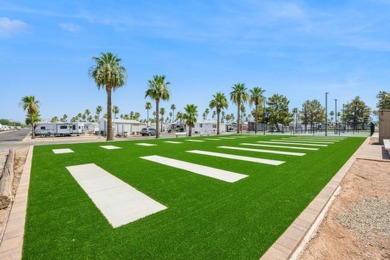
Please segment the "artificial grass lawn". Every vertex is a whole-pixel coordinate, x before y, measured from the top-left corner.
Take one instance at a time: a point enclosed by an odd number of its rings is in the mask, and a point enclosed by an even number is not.
[[[22,258],[47,259],[123,258],[161,258],[170,259],[203,258],[210,259],[233,258],[258,259],[274,242],[322,189],[362,143],[365,138],[347,138],[326,147],[321,147],[316,151],[296,151],[307,153],[302,157],[222,149],[216,147],[223,145],[235,146],[243,143],[282,138],[287,136],[250,136],[246,138],[230,140],[208,141],[202,143],[186,142],[184,137],[170,140],[183,141],[183,144],[171,144],[163,142],[170,139],[41,146],[35,147],[30,184],[25,238]],[[65,166],[94,163],[169,208],[168,209],[115,229],[109,223],[70,174]],[[249,175],[250,176],[235,183],[229,183],[140,159],[140,156],[158,155],[226,170]],[[274,166],[188,153],[184,151],[195,149],[285,161],[281,166]],[[51,149],[70,148],[75,153],[67,154],[54,154]],[[115,150],[108,150],[98,147],[102,145],[115,145],[123,148]],[[136,146],[136,142],[154,143],[159,146],[150,147]],[[260,147],[252,147],[261,149],[295,151],[291,149]]]

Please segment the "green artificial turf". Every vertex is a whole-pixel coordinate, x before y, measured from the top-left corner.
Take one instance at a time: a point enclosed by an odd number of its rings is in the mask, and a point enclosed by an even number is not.
[[[364,138],[349,138],[315,151],[309,151],[277,148],[241,146],[249,148],[303,152],[307,154],[301,157],[233,150],[221,149],[216,146],[225,145],[236,146],[240,143],[255,143],[256,141],[286,138],[286,136],[252,136],[242,139],[211,141],[201,143],[185,142],[185,138],[175,138],[170,140],[184,141],[183,145],[163,143],[169,139],[41,146],[34,148],[34,152],[29,193],[25,239],[23,250],[23,258],[28,259],[116,259],[121,258],[144,259],[152,258],[165,259],[258,259],[274,242],[314,198],[362,143]],[[115,229],[109,223],[70,174],[65,166],[94,163],[169,208],[168,209]],[[229,183],[140,159],[140,156],[158,155],[244,174],[250,176],[234,183]],[[188,153],[186,151],[195,149],[286,161],[281,166],[274,166]],[[70,148],[75,153],[67,154],[54,154],[51,149]],[[123,147],[117,150],[100,149],[100,145],[113,145]],[[156,143],[154,147],[135,146],[136,142]]]

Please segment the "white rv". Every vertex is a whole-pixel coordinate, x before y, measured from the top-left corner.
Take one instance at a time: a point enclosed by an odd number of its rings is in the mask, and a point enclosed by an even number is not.
[[[69,136],[73,134],[75,134],[79,135],[83,133],[83,123],[77,123],[79,122],[75,123],[38,123],[35,128],[35,134],[38,136],[52,136],[50,135],[59,136]]]

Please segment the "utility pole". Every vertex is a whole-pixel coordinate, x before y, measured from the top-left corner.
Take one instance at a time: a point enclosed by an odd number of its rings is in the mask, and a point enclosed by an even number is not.
[[[335,134],[337,134],[337,99],[333,99],[335,100]]]
[[[265,98],[263,98],[263,135],[265,135],[265,106],[266,102]]]

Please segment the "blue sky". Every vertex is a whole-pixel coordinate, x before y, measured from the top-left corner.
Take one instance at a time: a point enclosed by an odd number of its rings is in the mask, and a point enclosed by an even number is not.
[[[317,99],[324,104],[325,92],[329,92],[329,111],[334,109],[334,98],[338,99],[339,107],[359,95],[370,107],[375,108],[377,93],[381,90],[389,91],[390,73],[390,0],[301,1],[253,0],[231,1],[194,0],[114,1],[0,1],[0,69],[1,73],[0,118],[24,121],[25,113],[20,106],[20,99],[27,95],[33,95],[40,101],[41,115],[44,120],[65,114],[71,117],[89,108],[93,113],[97,105],[106,106],[106,94],[104,90],[99,90],[87,74],[93,63],[92,57],[108,51],[119,55],[128,73],[128,83],[113,93],[113,104],[118,105],[122,114],[137,111],[146,117],[144,106],[149,99],[144,98],[148,80],[155,75],[165,74],[170,84],[171,100],[162,104],[168,111],[171,104],[175,104],[180,112],[186,104],[195,103],[201,115],[216,92],[223,92],[228,96],[234,83],[244,83],[248,89],[258,86],[266,90],[265,95],[282,94],[290,100],[290,108],[296,107],[300,108],[305,100]],[[230,102],[228,112],[236,112],[236,107]]]

